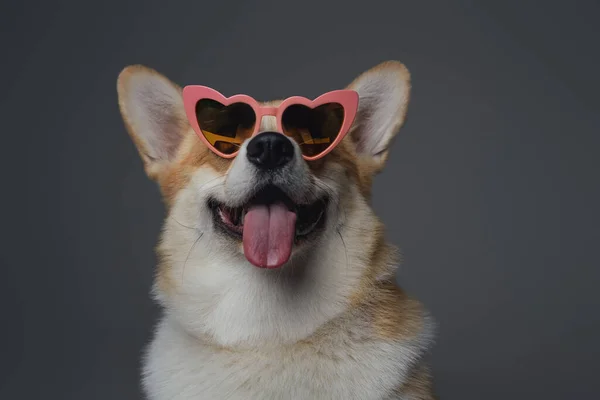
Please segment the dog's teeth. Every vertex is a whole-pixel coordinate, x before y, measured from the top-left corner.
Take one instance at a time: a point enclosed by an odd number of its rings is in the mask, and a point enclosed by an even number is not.
[[[244,225],[245,215],[246,217],[247,209],[245,208],[243,208],[241,214],[241,220],[240,225]]]

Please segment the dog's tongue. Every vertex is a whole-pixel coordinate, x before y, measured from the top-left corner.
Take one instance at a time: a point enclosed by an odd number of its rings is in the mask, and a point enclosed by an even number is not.
[[[287,262],[291,254],[295,231],[296,214],[288,210],[286,206],[280,203],[267,205],[254,205],[247,212],[244,219],[243,232],[243,241],[244,253],[247,259],[253,264],[258,267],[267,268],[277,268]]]

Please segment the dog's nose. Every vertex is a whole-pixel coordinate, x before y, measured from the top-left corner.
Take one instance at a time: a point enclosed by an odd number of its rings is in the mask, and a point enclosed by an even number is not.
[[[261,169],[272,169],[281,167],[291,161],[294,155],[294,148],[292,142],[283,134],[275,132],[262,132],[249,141],[246,151],[248,160]]]

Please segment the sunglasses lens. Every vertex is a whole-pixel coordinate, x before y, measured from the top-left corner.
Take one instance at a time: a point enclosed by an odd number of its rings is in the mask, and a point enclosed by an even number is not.
[[[317,156],[329,148],[333,143],[339,134],[341,129],[344,118],[344,110],[343,106],[337,103],[327,103],[312,109],[306,106],[297,104],[289,106],[283,113],[281,120],[284,133],[294,139],[299,145],[304,155],[310,157]]]
[[[252,107],[245,103],[234,103],[226,106],[214,100],[208,99],[202,99],[196,103],[196,115],[198,123],[203,135],[212,146],[221,153],[228,154],[232,154],[236,152],[245,140],[252,135],[256,122],[256,116]]]

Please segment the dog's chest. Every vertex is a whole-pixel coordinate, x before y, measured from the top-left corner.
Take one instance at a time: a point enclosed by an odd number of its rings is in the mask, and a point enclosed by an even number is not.
[[[163,323],[159,329],[150,349],[145,366],[145,388],[150,400],[257,399],[359,399],[363,400],[387,398],[387,393],[402,382],[410,366],[409,361],[418,351],[414,343],[396,344],[368,341],[362,343],[343,337],[336,343],[330,342],[316,347],[309,344],[295,346],[291,348],[258,352],[234,352],[201,345],[173,327]]]

